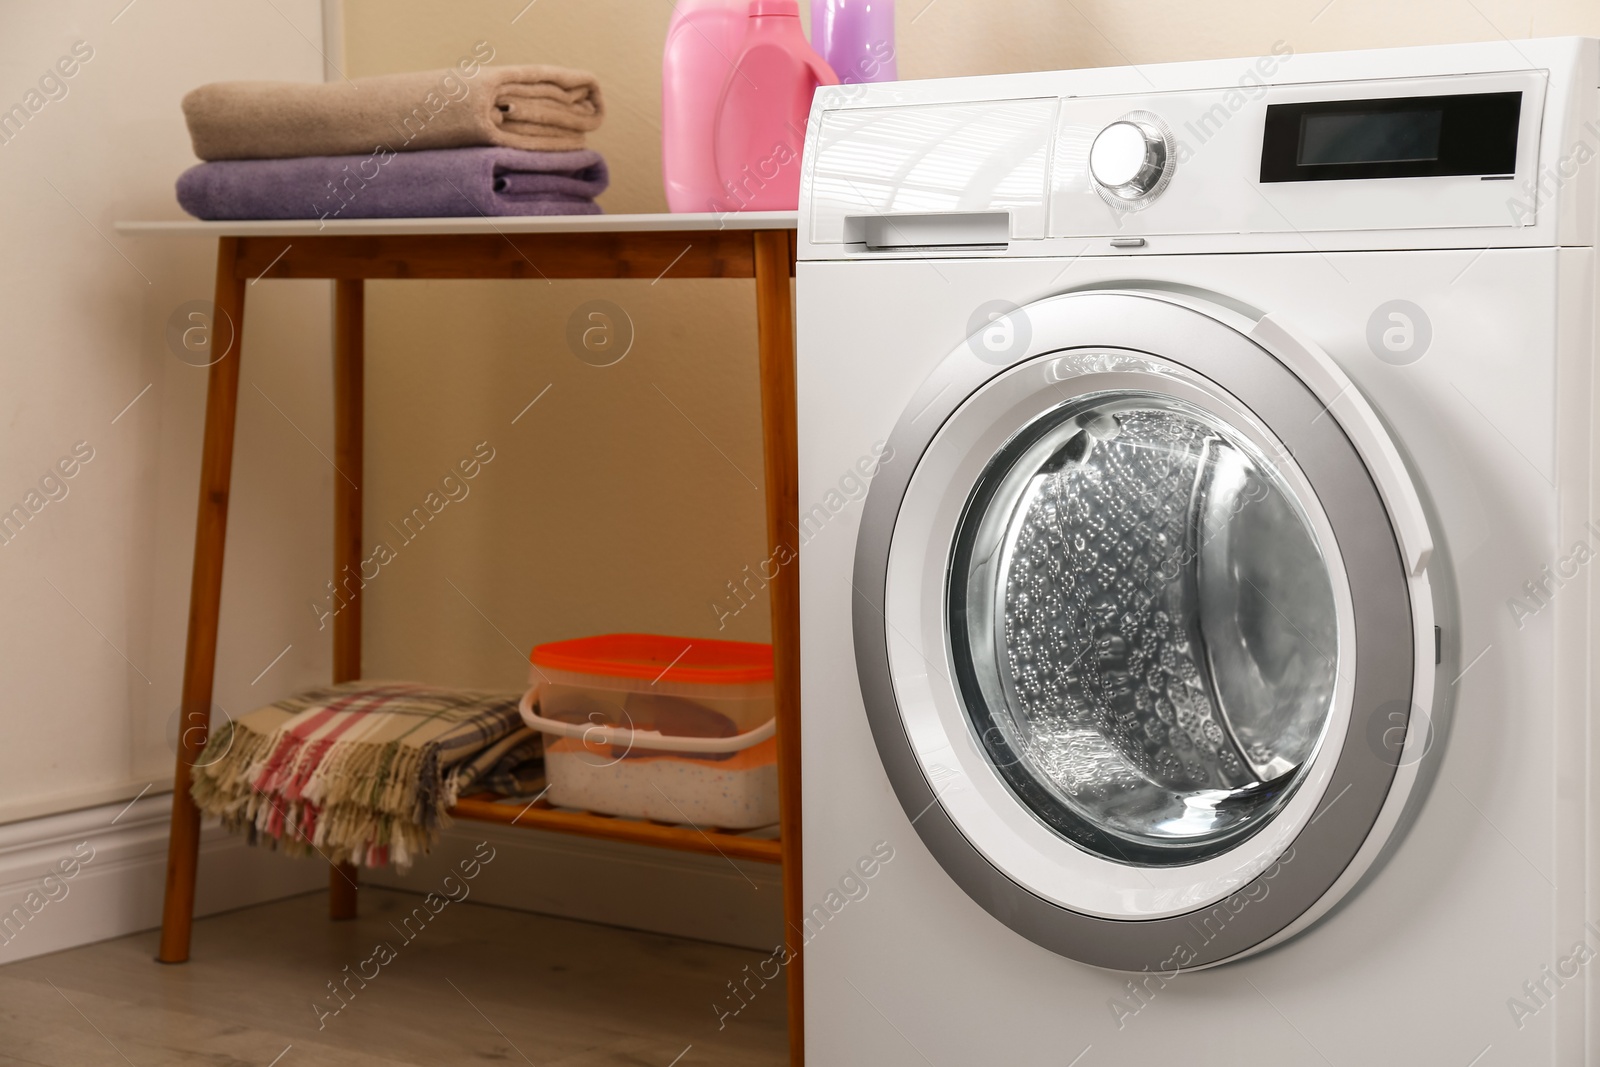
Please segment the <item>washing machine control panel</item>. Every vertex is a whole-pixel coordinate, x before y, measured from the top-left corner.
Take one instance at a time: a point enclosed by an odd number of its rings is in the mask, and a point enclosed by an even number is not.
[[[1175,162],[1170,135],[1157,117],[1152,114],[1140,112],[1124,116],[1104,127],[1095,138],[1090,149],[1088,167],[1098,192],[1113,203],[1126,208],[1141,206],[1159,196],[1171,179]]]
[[[809,246],[837,248],[844,255],[909,254],[947,248],[956,256],[1032,240],[1118,240],[1120,247],[1149,249],[1170,237],[1196,237],[1238,248],[1270,245],[1272,234],[1300,244],[1307,233],[1349,232],[1362,244],[1375,232],[1428,232],[1429,241],[1468,227],[1510,231],[1531,225],[1592,190],[1595,179],[1584,170],[1581,184],[1546,195],[1530,184],[1538,171],[1548,74],[1538,69],[1348,81],[1267,82],[1268,63],[1229,84],[1108,94],[1072,93],[1099,75],[1084,71],[1011,77],[995,83],[997,98],[921,99],[971,89],[964,83],[894,83],[821,89],[804,160],[802,227]]]

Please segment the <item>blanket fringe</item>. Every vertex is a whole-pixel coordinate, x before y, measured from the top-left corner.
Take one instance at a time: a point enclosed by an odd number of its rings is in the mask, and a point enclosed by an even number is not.
[[[202,813],[216,817],[231,831],[245,833],[252,843],[296,855],[320,854],[331,862],[373,867],[389,863],[402,870],[431,848],[450,821],[446,812],[456,801],[460,783],[455,773],[441,773],[436,749],[421,750],[394,742],[306,742],[282,731],[275,737],[255,731],[237,721],[216,729],[192,770],[192,795]]]

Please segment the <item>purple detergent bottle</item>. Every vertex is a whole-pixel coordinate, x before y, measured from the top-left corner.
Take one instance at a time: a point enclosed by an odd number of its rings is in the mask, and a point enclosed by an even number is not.
[[[897,80],[897,66],[895,49],[893,0],[811,0],[811,34],[813,47],[835,71],[842,84]]]

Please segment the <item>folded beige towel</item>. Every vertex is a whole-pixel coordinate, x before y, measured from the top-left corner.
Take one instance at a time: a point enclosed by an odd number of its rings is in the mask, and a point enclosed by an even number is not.
[[[544,65],[481,66],[471,78],[455,69],[406,73],[327,83],[233,82],[207,84],[185,95],[183,107],[196,155],[203,160],[300,157],[477,146],[500,146],[534,150],[577,150],[585,147],[585,134],[601,125],[604,108],[598,82],[589,72]]]

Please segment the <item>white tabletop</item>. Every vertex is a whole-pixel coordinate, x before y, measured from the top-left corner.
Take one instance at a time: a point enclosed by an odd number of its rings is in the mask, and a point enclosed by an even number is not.
[[[184,236],[188,237],[349,235],[494,234],[712,231],[717,230],[797,230],[797,212],[668,213],[537,216],[318,220],[262,220],[238,221],[160,220],[120,221],[115,224],[116,231],[132,236]]]

